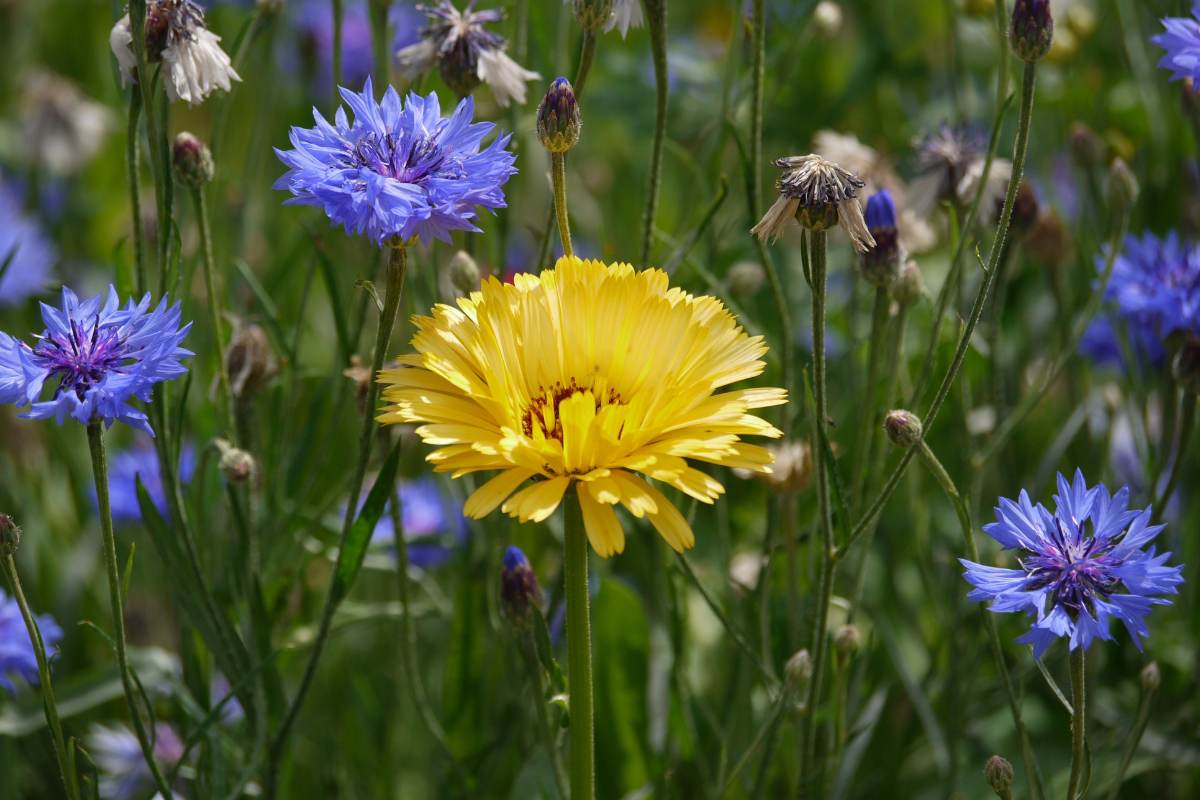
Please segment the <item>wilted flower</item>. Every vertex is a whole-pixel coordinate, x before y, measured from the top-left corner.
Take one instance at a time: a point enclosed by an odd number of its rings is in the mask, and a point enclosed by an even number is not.
[[[1165,54],[1159,62],[1158,66],[1171,72],[1171,81],[1189,79],[1194,83],[1200,83],[1200,2],[1194,2],[1192,10],[1192,17],[1169,17],[1161,20],[1166,31],[1151,38],[1152,42],[1164,50]]]
[[[51,270],[58,256],[54,247],[37,223],[24,212],[20,199],[4,185],[0,184],[0,242],[0,306],[19,304],[43,290],[51,277]],[[4,392],[3,367],[0,365],[0,393]],[[3,344],[0,340],[0,353],[3,353]]]
[[[507,107],[513,99],[519,104],[525,104],[527,81],[540,79],[540,74],[524,69],[507,55],[505,39],[486,28],[485,24],[499,22],[503,13],[495,9],[475,11],[474,0],[461,12],[448,0],[439,0],[436,5],[419,7],[428,15],[429,24],[421,30],[421,41],[398,50],[396,57],[402,74],[411,80],[435,66],[448,86],[462,97],[467,97],[482,81],[490,87],[498,104]]]
[[[751,232],[760,239],[774,241],[792,218],[810,230],[824,230],[838,223],[846,231],[858,251],[863,252],[874,245],[874,241],[866,226],[857,193],[865,186],[865,182],[847,170],[815,154],[803,156],[790,156],[776,160],[774,164],[785,171],[776,184],[780,195],[764,216],[754,227]]]
[[[986,161],[986,140],[980,132],[971,126],[942,124],[939,128],[919,138],[915,143],[918,170],[921,176],[913,187],[913,203],[921,213],[930,214],[939,203],[948,202],[959,205],[970,205],[978,188]],[[1011,175],[1011,162],[994,157],[980,206],[983,209],[991,208],[1004,193]]]
[[[453,555],[455,549],[467,536],[466,522],[460,510],[452,505],[444,496],[433,479],[426,477],[415,480],[401,482],[398,491],[400,497],[401,519],[410,563],[418,568],[429,569],[441,565]],[[390,552],[394,545],[394,525],[389,503],[372,533],[372,543]]]
[[[68,416],[83,424],[101,421],[110,426],[117,420],[153,435],[147,415],[130,404],[134,399],[149,403],[155,383],[181,377],[187,370],[179,361],[193,354],[180,346],[192,323],[180,327],[180,305],[168,306],[165,298],[152,310],[148,292],[137,305],[131,299],[122,309],[115,290],[110,285],[108,293],[81,302],[70,289],[63,287],[61,309],[42,304],[42,315],[46,328],[32,347],[0,332],[0,403],[32,407],[22,416],[37,419],[54,418],[61,424]],[[46,383],[58,379],[49,399],[41,400]]]
[[[1017,502],[1001,497],[994,521],[982,529],[1006,549],[1021,550],[1020,569],[994,568],[962,559],[966,580],[976,587],[969,595],[970,600],[989,600],[993,612],[1025,612],[1035,619],[1031,630],[1016,641],[1032,645],[1039,659],[1056,637],[1068,638],[1070,649],[1088,648],[1094,639],[1112,640],[1109,624],[1114,617],[1123,623],[1137,647],[1142,649],[1141,639],[1148,635],[1144,619],[1153,606],[1170,604],[1162,595],[1176,594],[1183,568],[1164,565],[1171,553],[1156,554],[1154,546],[1142,551],[1165,526],[1151,524],[1151,509],[1135,510],[1128,509],[1130,492],[1127,486],[1112,496],[1103,484],[1089,488],[1079,470],[1070,484],[1060,473],[1053,514],[1040,503],[1035,506],[1023,489]]]
[[[321,207],[334,223],[344,226],[347,232],[365,234],[380,246],[390,239],[408,240],[418,236],[426,245],[434,238],[449,242],[453,230],[479,231],[474,222],[477,206],[494,209],[506,206],[502,186],[514,172],[515,155],[506,149],[510,135],[499,135],[481,152],[480,143],[495,126],[490,123],[471,123],[475,103],[469,97],[461,101],[450,118],[442,118],[437,94],[409,95],[403,104],[395,89],[389,86],[381,104],[375,100],[370,78],[360,94],[341,88],[341,93],[356,117],[351,125],[343,108],[338,109],[333,126],[314,108],[315,128],[292,127],[289,138],[295,150],[274,150],[289,169],[273,186],[296,195],[286,203]]]
[[[151,441],[140,437],[132,447],[112,453],[108,462],[111,511],[114,521],[138,522],[143,518],[136,488],[139,481],[161,515],[166,515],[168,511],[168,500],[162,478],[158,456]],[[181,446],[175,479],[183,486],[191,482],[196,466],[195,447],[186,442]],[[94,507],[96,503],[94,486],[90,497]]]
[[[718,389],[763,373],[766,348],[760,337],[749,337],[717,300],[671,288],[663,271],[565,257],[539,275],[517,275],[513,286],[490,278],[476,295],[415,319],[414,354],[403,356],[400,368],[380,371],[385,407],[377,419],[384,424],[419,424],[416,433],[437,448],[427,457],[437,471],[458,475],[499,469],[500,473],[474,491],[465,504],[465,514],[478,519],[498,508],[522,521],[542,522],[555,512],[569,487],[576,487],[588,538],[599,556],[622,552],[626,539],[613,505],[620,503],[637,517],[645,517],[677,552],[694,546],[692,527],[669,499],[637,473],[670,485],[701,502],[712,503],[724,492],[722,485],[685,459],[768,472],[771,458],[765,448],[741,441],[747,435],[778,437],[781,432],[751,412],[787,402],[784,389],[752,388],[718,394]]]
[[[114,116],[106,106],[90,99],[71,82],[52,73],[38,70],[22,80],[23,92],[21,103],[20,122],[26,150],[31,162],[56,174],[69,174],[77,171],[93,158],[103,145],[105,136],[113,126]]]
[[[9,596],[0,588],[0,687],[13,695],[17,691],[13,679],[19,679],[35,686],[39,681],[38,664],[32,643],[17,601]],[[63,635],[62,629],[50,615],[40,615],[36,621],[49,658]]]
[[[234,397],[240,402],[245,402],[268,383],[278,372],[279,366],[265,330],[257,324],[239,321],[234,321],[233,334],[225,355],[225,363]]]
[[[233,67],[229,57],[219,45],[220,38],[205,27],[204,10],[192,0],[148,0],[146,6],[145,35],[146,58],[151,63],[165,64],[165,86],[171,101],[183,100],[190,105],[198,104],[217,89],[230,91],[232,81],[242,80]],[[129,15],[125,14],[114,26],[110,35],[110,47],[118,62],[123,82],[134,82],[137,64]]]
[[[105,800],[138,800],[154,788],[154,780],[137,738],[132,731],[122,725],[107,726],[95,723],[86,738],[87,749],[100,773],[99,794]],[[154,759],[163,769],[172,769],[184,754],[184,743],[167,723],[157,723],[155,727]]]
[[[1163,341],[1177,331],[1200,333],[1200,246],[1182,241],[1177,233],[1171,232],[1162,239],[1148,232],[1139,237],[1130,235],[1126,238],[1122,252],[1116,258],[1105,298],[1113,301],[1132,329],[1140,329],[1140,334]],[[1097,256],[1097,268],[1101,273],[1106,268],[1107,254]]]

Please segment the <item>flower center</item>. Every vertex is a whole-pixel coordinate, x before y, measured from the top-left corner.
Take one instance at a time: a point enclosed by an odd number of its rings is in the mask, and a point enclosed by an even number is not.
[[[72,320],[70,334],[54,333],[42,338],[33,350],[35,356],[51,375],[60,378],[60,383],[55,392],[55,397],[68,390],[73,391],[81,401],[89,389],[98,383],[110,372],[123,373],[123,365],[130,358],[118,327],[102,328],[97,318],[89,334],[82,323]]]
[[[520,415],[522,430],[526,436],[533,437],[535,429],[540,430],[545,437],[563,442],[563,429],[560,411],[562,402],[575,395],[590,391],[594,393],[595,410],[599,412],[605,406],[618,405],[622,403],[621,397],[614,387],[605,391],[595,392],[593,386],[581,386],[573,376],[565,386],[562,382],[556,382],[548,389],[540,386]]]
[[[464,172],[460,164],[450,159],[434,138],[427,136],[420,136],[406,142],[398,139],[391,133],[382,136],[372,131],[359,139],[351,154],[354,163],[386,177],[406,183],[418,184],[432,176],[453,179],[464,177]]]

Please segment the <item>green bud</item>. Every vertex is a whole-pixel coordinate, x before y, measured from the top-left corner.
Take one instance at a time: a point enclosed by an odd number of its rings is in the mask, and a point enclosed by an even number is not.
[[[473,257],[465,251],[459,250],[444,265],[438,279],[439,292],[444,302],[451,303],[458,298],[469,296],[473,292],[479,290],[481,277],[479,268]]]
[[[1151,661],[1140,671],[1140,680],[1143,691],[1148,692],[1154,692],[1161,686],[1161,675],[1159,667],[1155,661]]]
[[[789,690],[797,692],[806,686],[812,675],[812,659],[807,649],[802,649],[789,658],[785,665],[784,671],[786,684]]]
[[[1105,187],[1108,205],[1113,212],[1120,215],[1128,213],[1135,206],[1139,193],[1139,183],[1125,161],[1119,157],[1114,159],[1109,168]]]
[[[725,282],[731,294],[740,299],[745,299],[756,295],[765,283],[766,275],[762,265],[755,261],[741,261],[732,265],[726,273]]]
[[[565,153],[576,145],[580,137],[581,125],[581,115],[574,91],[569,81],[562,76],[552,82],[538,108],[536,125],[539,140],[545,149],[552,153]]]
[[[902,306],[910,306],[917,302],[925,293],[925,287],[921,270],[914,260],[909,259],[902,268],[898,279],[892,287],[892,297]]]
[[[214,162],[210,151],[204,143],[191,133],[181,132],[175,138],[172,151],[174,171],[180,182],[192,189],[198,189],[212,180],[215,170]]]
[[[989,785],[999,798],[1009,798],[1014,778],[1014,771],[1011,763],[1000,755],[994,755],[985,763],[984,774]]]
[[[573,0],[573,7],[575,18],[584,32],[597,33],[612,17],[614,0]]]
[[[889,439],[894,445],[907,449],[916,446],[921,440],[923,433],[922,422],[916,415],[906,410],[893,410],[887,414],[884,425]]]
[[[861,645],[861,635],[858,628],[854,625],[850,624],[840,626],[834,635],[834,645],[840,655],[844,657],[848,657],[857,653]]]

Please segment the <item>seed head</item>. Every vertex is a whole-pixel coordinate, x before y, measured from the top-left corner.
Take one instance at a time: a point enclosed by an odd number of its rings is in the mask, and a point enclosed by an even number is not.
[[[887,414],[884,425],[889,439],[894,445],[907,449],[916,446],[921,440],[923,433],[923,429],[921,421],[916,415],[906,410],[893,410]]]
[[[226,351],[225,362],[233,395],[240,402],[245,402],[267,385],[278,372],[279,366],[266,333],[262,327],[254,323],[244,324],[235,322],[232,339]]]
[[[215,168],[210,149],[199,139],[189,132],[181,132],[175,138],[172,152],[174,170],[179,180],[191,189],[199,189],[212,180]]]
[[[994,755],[985,763],[984,774],[989,785],[999,798],[1009,798],[1014,778],[1014,771],[1011,763],[1000,755]]]
[[[537,115],[537,132],[539,140],[545,149],[552,153],[564,153],[573,148],[579,140],[581,128],[581,114],[572,85],[565,77],[558,77],[551,84],[538,108]]]
[[[803,156],[790,156],[776,160],[774,164],[784,171],[776,184],[780,195],[750,233],[767,242],[777,239],[790,218],[794,218],[801,226],[814,231],[823,231],[839,223],[846,230],[858,252],[865,252],[876,244],[863,218],[863,212],[858,200],[858,192],[866,183],[853,173],[818,155],[810,154]]]
[[[21,535],[21,530],[10,516],[6,514],[0,514],[0,558],[6,558],[15,555],[20,543]]]
[[[1054,21],[1051,13],[1050,0],[1016,0],[1011,19],[1010,32],[1010,45],[1017,57],[1027,62],[1037,62],[1049,52],[1052,43],[1054,30]]]

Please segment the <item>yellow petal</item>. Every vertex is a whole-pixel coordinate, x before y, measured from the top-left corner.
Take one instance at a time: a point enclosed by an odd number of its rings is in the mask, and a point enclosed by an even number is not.
[[[541,522],[548,518],[560,504],[564,493],[570,483],[570,478],[565,475],[535,483],[508,499],[501,509],[509,515],[519,518],[521,522]]]
[[[588,491],[579,491],[578,496],[588,539],[598,555],[605,558],[624,551],[625,538],[621,524],[612,506],[597,502]]]
[[[694,534],[686,519],[679,511],[661,492],[635,476],[630,476],[631,481],[641,484],[641,488],[655,503],[656,510],[648,513],[649,521],[677,553],[693,547],[695,543]]]
[[[513,468],[500,473],[475,490],[467,500],[464,506],[464,514],[469,517],[479,519],[490,513],[501,503],[522,483],[535,474],[532,470],[520,468]]]

